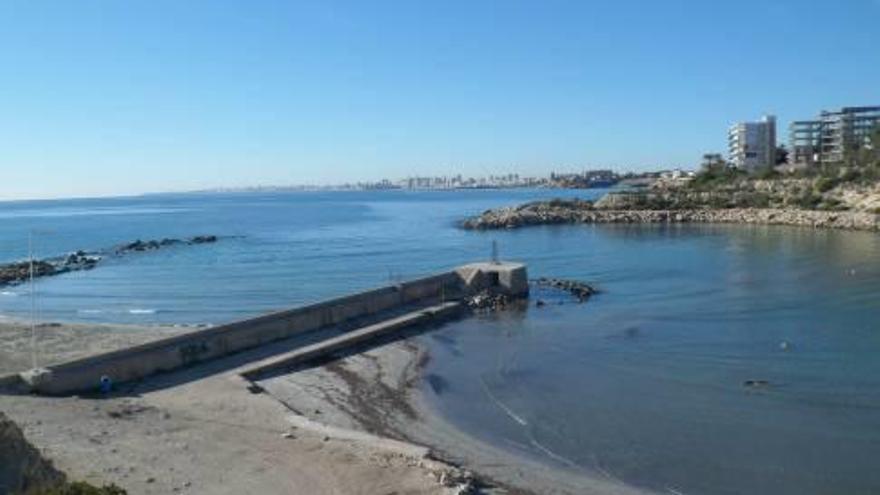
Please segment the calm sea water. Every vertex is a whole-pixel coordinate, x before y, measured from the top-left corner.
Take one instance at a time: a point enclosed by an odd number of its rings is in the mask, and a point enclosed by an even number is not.
[[[36,285],[43,319],[122,321],[136,323],[216,323],[387,283],[390,278],[422,275],[488,256],[492,239],[498,239],[503,257],[527,261],[532,276],[560,276],[594,282],[605,292],[583,305],[556,294],[535,294],[551,302],[547,306],[454,323],[422,338],[433,352],[425,388],[434,406],[452,422],[481,439],[552,464],[618,479],[665,493],[880,494],[880,327],[880,235],[755,226],[557,226],[488,233],[458,231],[455,220],[490,207],[567,193],[559,191],[474,191],[464,192],[299,193],[154,196],[120,199],[0,203],[0,261],[19,259],[27,255],[27,231],[35,229],[37,253],[45,257],[77,249],[97,249],[132,240],[212,234],[226,236],[214,245],[175,248],[112,259],[98,269],[42,280]],[[27,316],[27,288],[15,287],[0,293],[0,315]],[[742,386],[749,379],[768,380],[769,386],[754,389]]]
[[[0,262],[27,258],[28,231],[34,231],[37,257],[54,256],[79,249],[100,249],[132,241],[211,234],[224,236],[217,244],[172,248],[108,259],[96,270],[43,279],[36,285],[41,318],[61,320],[83,320],[140,323],[217,323],[387,284],[389,280],[431,274],[466,262],[490,257],[491,239],[454,228],[463,215],[476,213],[500,204],[512,204],[544,197],[575,194],[567,191],[521,190],[515,191],[405,192],[397,191],[366,193],[358,192],[189,195],[167,195],[130,198],[0,203]],[[0,289],[0,314],[23,317],[30,315],[27,286]]]

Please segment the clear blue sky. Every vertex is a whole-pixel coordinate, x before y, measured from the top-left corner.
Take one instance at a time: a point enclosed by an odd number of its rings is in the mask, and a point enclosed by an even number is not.
[[[724,149],[728,124],[775,112],[784,126],[792,119],[809,118],[823,108],[880,102],[880,0],[600,1],[455,1],[345,2],[148,0],[138,1],[0,0],[0,198],[85,196],[263,184],[323,183],[447,173],[478,175],[506,171],[542,175],[552,170],[604,165],[627,169],[696,164],[702,152]]]

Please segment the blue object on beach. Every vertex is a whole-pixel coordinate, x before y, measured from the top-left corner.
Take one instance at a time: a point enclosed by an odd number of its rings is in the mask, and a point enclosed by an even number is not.
[[[99,386],[100,392],[106,394],[110,392],[112,388],[112,381],[109,376],[103,375],[100,379],[100,384]]]

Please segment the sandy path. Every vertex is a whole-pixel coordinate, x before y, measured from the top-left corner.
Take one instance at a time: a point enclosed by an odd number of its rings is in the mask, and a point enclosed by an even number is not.
[[[54,364],[135,345],[196,330],[196,327],[144,326],[76,323],[40,323],[37,328],[37,356],[39,365]],[[0,320],[0,375],[22,371],[31,368],[31,328],[29,323],[15,320]]]
[[[425,449],[407,449],[370,436],[358,437],[322,428],[301,417],[296,418],[284,405],[267,394],[252,394],[235,370],[250,360],[247,353],[154,377],[105,398],[72,397],[60,398],[0,394],[0,409],[21,426],[28,438],[73,479],[84,479],[96,484],[115,483],[134,494],[194,493],[203,494],[240,494],[244,493],[320,495],[325,494],[456,494],[456,489],[439,483],[457,470],[442,463],[420,457]],[[142,334],[124,327],[66,325],[48,328],[43,341],[55,361],[179,333],[181,329],[161,328]],[[30,336],[21,325],[3,325],[2,351],[15,358]],[[20,369],[21,358],[2,361],[5,369]]]

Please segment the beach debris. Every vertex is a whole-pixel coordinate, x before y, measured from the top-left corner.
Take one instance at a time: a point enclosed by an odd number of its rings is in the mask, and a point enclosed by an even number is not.
[[[111,378],[106,375],[101,375],[99,382],[99,391],[103,394],[108,394],[112,391],[113,383]]]
[[[542,277],[532,281],[534,285],[541,287],[547,287],[562,290],[568,292],[580,302],[584,302],[599,291],[588,283],[575,280]]]

